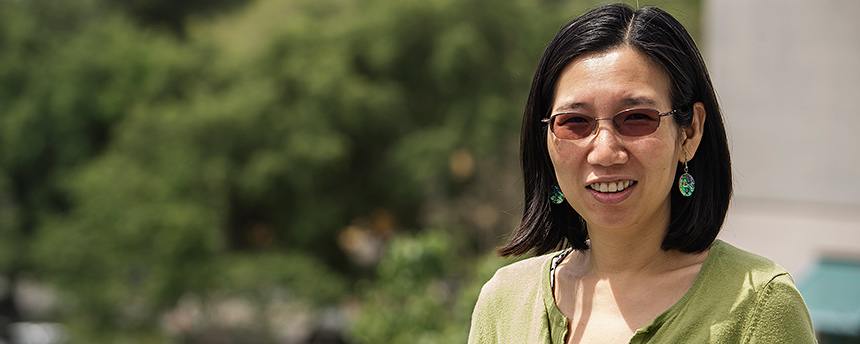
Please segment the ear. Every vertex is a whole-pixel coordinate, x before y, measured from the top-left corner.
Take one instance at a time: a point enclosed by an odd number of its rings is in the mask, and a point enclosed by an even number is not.
[[[679,158],[679,162],[683,162],[692,160],[701,141],[703,134],[704,124],[706,117],[706,112],[703,103],[699,102],[693,104],[693,111],[692,120],[690,126],[682,130],[682,139],[681,143],[682,153],[686,151],[686,158],[683,154]]]

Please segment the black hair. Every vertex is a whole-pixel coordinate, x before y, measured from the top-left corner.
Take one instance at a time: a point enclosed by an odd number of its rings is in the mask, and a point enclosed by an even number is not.
[[[692,196],[686,198],[680,194],[676,180],[671,193],[671,220],[661,248],[689,253],[701,252],[710,247],[722,227],[732,194],[732,181],[729,152],[724,124],[713,86],[703,59],[693,40],[681,24],[669,14],[656,7],[647,7],[635,10],[624,4],[610,4],[593,9],[564,26],[549,44],[540,61],[534,76],[523,117],[520,151],[524,186],[524,214],[518,229],[514,232],[508,244],[498,249],[500,255],[521,255],[533,251],[537,254],[543,254],[569,245],[578,250],[588,250],[586,224],[580,215],[565,201],[559,205],[552,204],[549,198],[551,187],[556,184],[556,178],[547,148],[547,130],[541,119],[548,117],[554,98],[555,86],[563,68],[572,60],[586,54],[603,52],[625,45],[631,46],[664,68],[670,80],[670,96],[673,108],[681,108],[680,114],[672,117],[679,128],[689,127],[692,120],[692,103],[703,102],[706,113],[703,135],[694,160],[689,162],[689,173],[696,178],[696,189]],[[676,179],[683,171],[683,165],[679,163],[676,169]]]

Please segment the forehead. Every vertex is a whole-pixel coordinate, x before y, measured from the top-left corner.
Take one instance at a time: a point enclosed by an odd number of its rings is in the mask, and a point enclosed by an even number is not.
[[[611,50],[583,55],[570,62],[562,71],[556,84],[553,110],[592,110],[596,108],[609,107],[617,109],[627,106],[646,105],[657,108],[671,107],[669,92],[669,78],[662,67],[634,48],[627,46],[622,46]]]

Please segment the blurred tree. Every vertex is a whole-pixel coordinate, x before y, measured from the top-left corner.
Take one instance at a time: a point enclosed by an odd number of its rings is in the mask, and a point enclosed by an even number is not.
[[[356,343],[448,343],[463,342],[467,336],[472,308],[476,302],[481,285],[501,266],[512,263],[514,259],[502,259],[490,253],[475,258],[475,264],[460,265],[461,255],[451,235],[444,230],[428,229],[413,236],[402,236],[390,242],[377,268],[378,277],[374,284],[360,291],[363,302],[356,323],[349,332],[349,338]]]
[[[179,36],[184,36],[187,22],[191,17],[208,16],[213,16],[241,7],[249,1],[245,0],[185,0],[181,1],[165,0],[98,0],[106,6],[126,14],[144,26],[163,29]]]
[[[54,1],[0,2],[0,114],[0,227],[3,257],[0,268],[11,283],[0,304],[1,323],[21,320],[14,300],[15,282],[22,273],[33,274],[36,268],[27,255],[45,216],[64,212],[74,206],[60,187],[61,181],[69,170],[97,155],[109,141],[111,128],[134,103],[151,101],[182,87],[182,83],[166,82],[164,74],[152,73],[153,60],[147,60],[144,47],[136,47],[133,40],[144,35],[135,28],[124,24],[122,19],[99,10],[93,2],[59,3]],[[6,326],[0,323],[0,329],[5,337]]]

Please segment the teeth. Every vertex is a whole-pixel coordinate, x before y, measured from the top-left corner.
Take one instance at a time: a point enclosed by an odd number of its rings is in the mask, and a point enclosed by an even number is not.
[[[622,191],[627,188],[635,182],[628,180],[624,181],[605,183],[594,183],[588,186],[597,191],[606,193],[607,192],[618,192]]]

